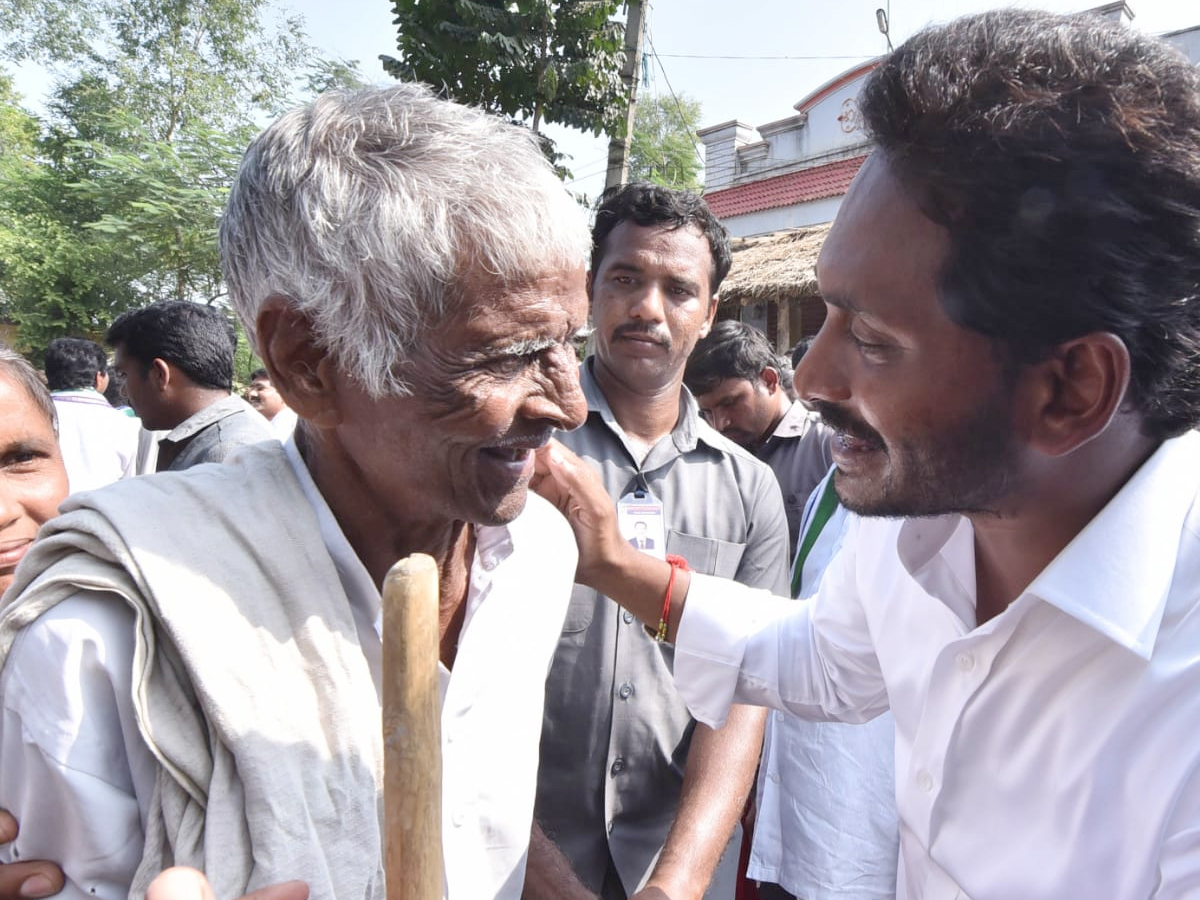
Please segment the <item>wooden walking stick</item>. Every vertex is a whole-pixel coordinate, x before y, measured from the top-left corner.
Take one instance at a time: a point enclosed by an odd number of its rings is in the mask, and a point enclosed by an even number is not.
[[[385,577],[382,596],[382,644],[385,840],[384,863],[388,900],[440,900],[443,890],[443,865],[441,841],[441,799],[440,700],[438,680],[439,646],[439,594],[437,565],[430,555],[415,554],[397,562]]]

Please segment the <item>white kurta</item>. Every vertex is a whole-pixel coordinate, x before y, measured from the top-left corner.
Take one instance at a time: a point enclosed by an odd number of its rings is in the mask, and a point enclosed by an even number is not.
[[[140,734],[131,689],[134,647],[133,612],[110,595],[84,591],[62,602],[19,634],[0,677],[0,804],[12,810],[22,825],[19,839],[0,851],[0,860],[48,858],[60,861],[68,878],[63,900],[124,899],[141,856],[157,765]],[[518,900],[522,888],[535,789],[544,683],[573,580],[575,548],[564,520],[542,500],[531,494],[525,512],[506,527],[479,528],[465,621],[453,674],[443,670],[443,843],[448,898]],[[286,469],[289,461],[312,510],[347,600],[360,646],[372,673],[378,673],[380,596],[290,443],[278,459]],[[286,561],[288,546],[270,542],[257,548],[228,547],[229,555],[263,555]],[[276,515],[294,522],[305,517],[277,509],[244,512],[248,515]],[[331,853],[350,836],[332,832],[327,836]],[[281,812],[275,824],[285,841],[291,824]],[[267,877],[280,881],[298,873],[268,870]],[[212,566],[230,564],[217,554]],[[214,657],[222,657],[224,647],[213,646]]]
[[[731,702],[758,703],[816,718],[859,720],[891,708],[896,722],[896,784],[901,836],[900,898],[997,900],[1082,898],[1180,900],[1200,893],[1200,616],[1200,434],[1193,432],[1165,443],[1004,613],[975,628],[973,532],[962,517],[899,521],[858,519],[813,601],[800,605],[714,579],[694,576],[676,645],[676,683],[698,719],[719,725]]]

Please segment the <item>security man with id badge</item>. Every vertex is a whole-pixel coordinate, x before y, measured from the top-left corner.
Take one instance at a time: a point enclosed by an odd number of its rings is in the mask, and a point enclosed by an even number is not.
[[[699,571],[786,593],[788,532],[781,494],[771,469],[706,425],[681,380],[687,356],[715,318],[718,285],[730,268],[729,237],[698,196],[637,183],[605,195],[597,212],[589,286],[594,327],[594,353],[581,365],[581,382],[589,410],[584,426],[559,438],[597,470],[616,505],[623,535],[643,551]],[[576,584],[547,684],[536,817],[548,841],[534,837],[528,869],[546,874],[547,896],[620,900],[658,888],[675,900],[733,900],[741,834],[738,819],[754,777],[764,717],[745,707],[717,732],[693,721],[671,680],[672,651],[609,598]],[[574,870],[575,880],[560,877],[563,869]]]

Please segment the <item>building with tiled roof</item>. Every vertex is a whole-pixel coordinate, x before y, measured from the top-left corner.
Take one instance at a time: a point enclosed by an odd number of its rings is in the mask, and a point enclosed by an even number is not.
[[[810,267],[820,246],[808,247],[814,234],[824,235],[814,227],[830,223],[849,185],[872,147],[863,129],[857,102],[858,91],[879,60],[872,60],[852,68],[816,89],[794,106],[795,114],[757,127],[735,120],[707,127],[697,133],[706,146],[705,200],[735,238],[751,240],[736,240],[731,284],[752,283],[756,289],[723,302],[719,315],[739,318],[763,330],[782,352],[798,339],[814,335],[824,317],[814,277],[797,277],[794,271],[772,287],[773,270],[763,261],[780,252],[790,252],[802,240],[811,252]],[[1161,36],[1200,66],[1200,25]],[[1124,0],[1115,0],[1091,11],[1129,25],[1135,16]],[[749,265],[763,271],[742,272]]]

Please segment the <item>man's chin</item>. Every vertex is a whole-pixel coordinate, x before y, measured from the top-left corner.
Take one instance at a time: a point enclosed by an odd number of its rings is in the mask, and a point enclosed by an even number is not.
[[[517,488],[507,494],[489,511],[482,513],[477,519],[475,524],[487,526],[501,526],[509,524],[519,516],[526,506],[529,491],[527,480]]]

